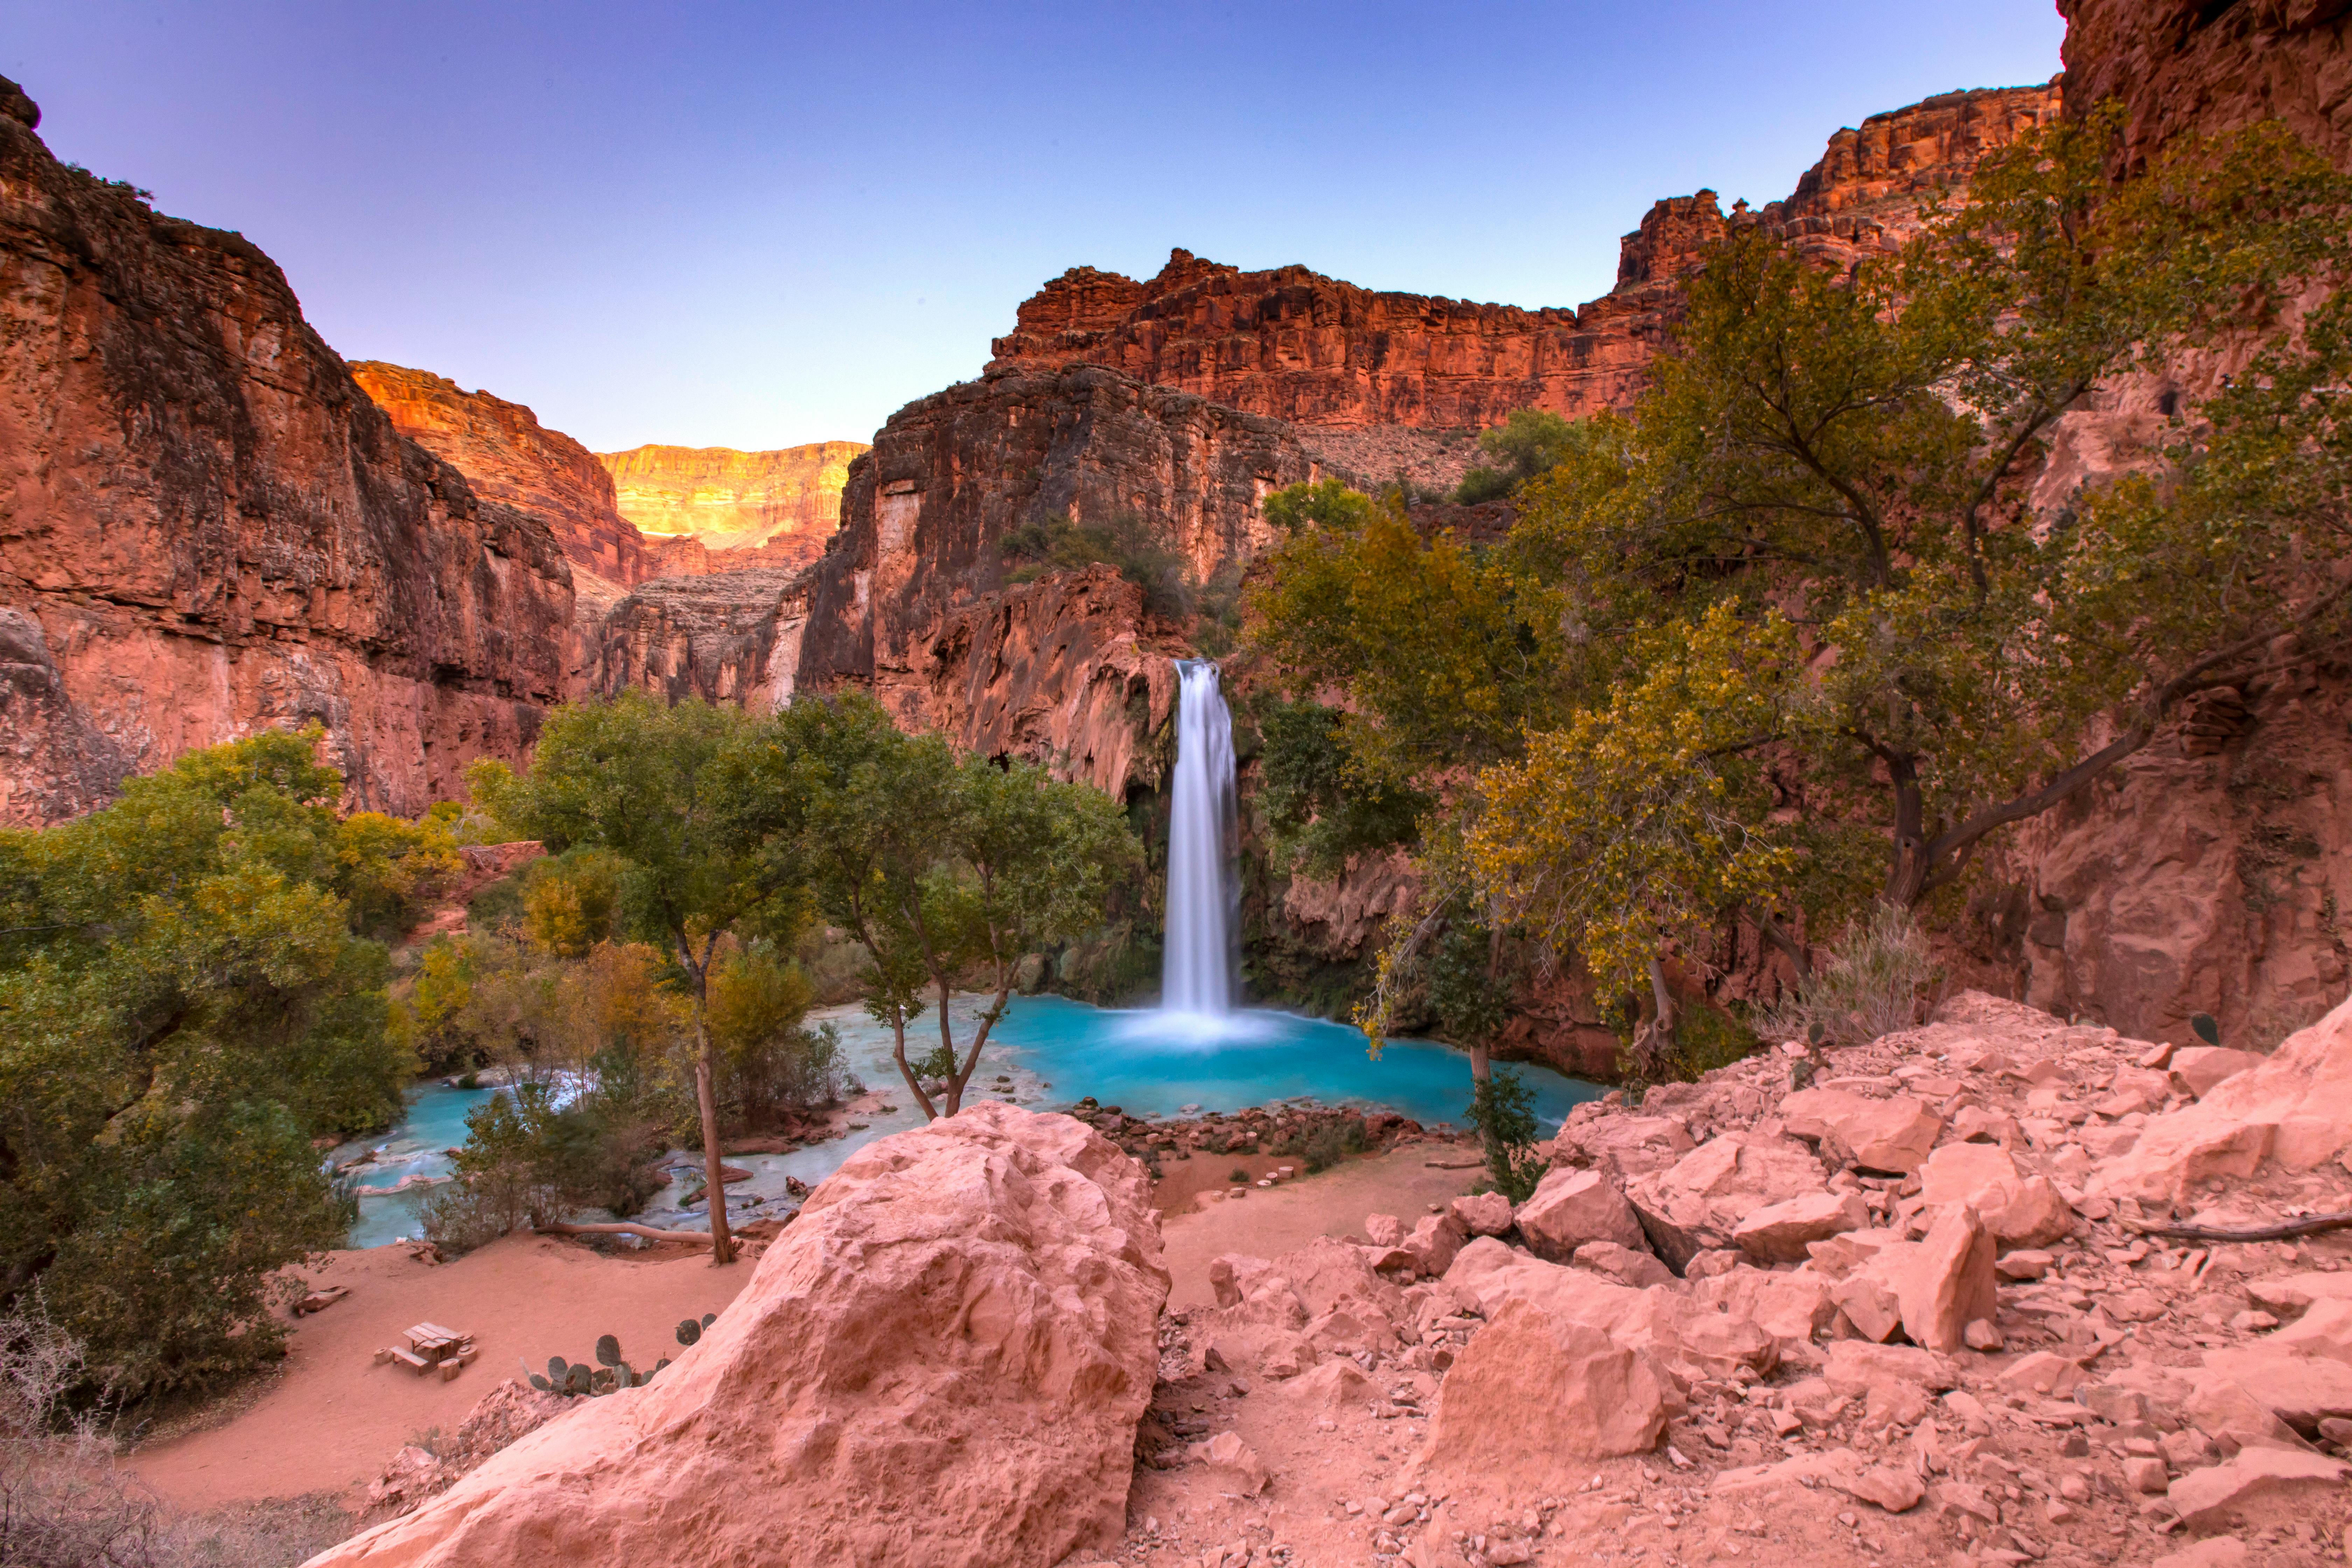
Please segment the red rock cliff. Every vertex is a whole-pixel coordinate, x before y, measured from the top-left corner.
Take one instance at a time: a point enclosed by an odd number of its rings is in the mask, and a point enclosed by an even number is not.
[[[1285,425],[1092,367],[1054,374],[996,372],[902,408],[851,468],[838,537],[814,571],[797,683],[816,689],[844,681],[868,683],[902,721],[992,752],[1013,750],[1122,791],[1134,742],[1125,713],[1131,700],[1150,709],[1144,731],[1164,715],[1168,691],[1165,653],[1144,651],[1140,595],[1110,572],[1066,574],[1007,590],[997,545],[1013,528],[1052,516],[1096,523],[1122,513],[1141,516],[1204,577],[1267,542],[1259,504],[1270,490],[1314,477],[1316,468]]]
[[[100,803],[126,773],[264,726],[321,721],[357,804],[413,813],[457,788],[464,764],[482,752],[519,757],[562,686],[562,634],[573,612],[572,576],[553,537],[535,517],[478,498],[457,471],[401,437],[309,324],[277,266],[242,237],[154,214],[133,191],[59,164],[31,130],[31,114],[0,112],[0,821],[54,822]]]
[[[378,362],[356,362],[350,367],[358,384],[391,418],[395,428],[463,472],[477,494],[536,514],[547,522],[570,562],[608,583],[625,587],[661,573],[699,570],[699,547],[682,557],[666,560],[617,510],[613,479],[594,455],[570,436],[542,426],[530,408],[479,390],[466,394],[446,376]]]
[[[789,568],[807,565],[822,555],[838,523],[840,499],[851,461],[868,448],[857,442],[832,441],[768,451],[652,446],[595,456],[616,487],[620,514],[648,534],[677,536],[732,558],[737,552],[757,551],[761,566]]]
[[[1483,428],[1528,405],[1572,416],[1629,402],[1664,335],[1675,281],[1725,228],[1714,192],[1661,201],[1622,244],[1618,287],[1581,309],[1528,309],[1366,289],[1296,266],[1253,273],[1202,260],[1180,248],[1148,283],[1087,268],[1065,273],[1020,307],[1013,332],[995,342],[991,369],[1089,363],[1303,426],[1344,428],[1398,425],[1430,429]],[[1792,196],[1748,216],[1820,249],[1853,254],[1901,240],[1925,197],[1962,185],[1980,157],[2058,112],[2053,85],[1945,94],[1840,132]]]
[[[2352,0],[2058,0],[2069,25],[2063,49],[2067,109],[2079,112],[2107,98],[2120,100],[2127,113],[2126,157],[2137,163],[2183,132],[2213,133],[2275,116],[2344,168],[2352,168]]]

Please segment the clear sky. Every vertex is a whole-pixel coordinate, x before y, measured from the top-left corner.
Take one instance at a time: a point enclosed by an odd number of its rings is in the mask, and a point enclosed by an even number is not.
[[[1835,129],[1945,89],[2047,80],[2063,28],[2051,0],[1566,0],[1559,4],[501,4],[499,0],[0,1],[0,67],[44,107],[43,134],[58,156],[153,190],[158,209],[247,234],[283,266],[313,322],[341,353],[421,366],[517,400],[598,450],[656,441],[756,448],[868,435],[901,404],[978,373],[1023,298],[1073,264],[1150,276],[1173,246],[1253,268],[1297,262],[1367,286],[1529,305],[1578,305],[1612,286],[1619,240],[1655,198],[1706,187],[1759,203],[1786,195]]]

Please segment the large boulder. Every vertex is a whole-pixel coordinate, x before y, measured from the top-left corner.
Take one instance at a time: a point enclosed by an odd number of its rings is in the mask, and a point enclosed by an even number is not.
[[[1955,1204],[1937,1211],[1924,1239],[1883,1247],[1832,1289],[1832,1298],[1864,1338],[1884,1342],[1899,1328],[1914,1345],[1947,1353],[1961,1349],[1968,1324],[1996,1318],[1995,1241],[1976,1209]]]
[[[1828,1174],[1802,1145],[1789,1140],[1748,1134],[1727,1134],[1712,1139],[1666,1169],[1636,1180],[1625,1193],[1655,1251],[1679,1272],[1702,1250],[1731,1248],[1737,1226],[1758,1209],[1822,1190]]]
[[[1696,1145],[1688,1127],[1681,1119],[1666,1116],[1610,1115],[1596,1107],[1594,1111],[1572,1117],[1549,1147],[1554,1162],[1595,1167],[1622,1181],[1669,1166]]]
[[[1556,1169],[1545,1174],[1533,1194],[1515,1210],[1514,1219],[1530,1251],[1549,1261],[1564,1264],[1587,1242],[1603,1241],[1646,1251],[1647,1242],[1642,1226],[1615,1179],[1598,1170]]]
[[[1936,1150],[1920,1169],[1922,1200],[1931,1207],[1961,1203],[1978,1210],[2002,1247],[2039,1247],[2058,1240],[2073,1230],[2074,1215],[2063,1195],[2047,1177],[2021,1174],[2007,1150],[1994,1144],[1955,1142]]]
[[[1108,1142],[1075,1120],[990,1102],[862,1148],[817,1189],[719,1320],[647,1387],[588,1400],[505,1449],[423,1510],[358,1535],[313,1560],[313,1568],[363,1564],[548,1568],[582,1563],[891,1563],[948,1568],[1056,1563],[1077,1550],[1113,1550],[1123,1534],[1136,1430],[1159,1373],[1158,1316],[1170,1285],[1143,1171]]]
[[[1764,1206],[1736,1225],[1731,1238],[1748,1255],[1767,1261],[1801,1262],[1807,1259],[1809,1244],[1869,1226],[1870,1215],[1859,1192],[1834,1193],[1823,1190]]]
[[[1576,1318],[1556,1314],[1525,1300],[1513,1300],[1470,1341],[1444,1380],[1432,1430],[1428,1458],[1433,1467],[1529,1494],[1571,1489],[1568,1463],[1650,1451],[1662,1436],[1673,1402],[1669,1380],[1650,1355]]]
[[[2184,1201],[2193,1186],[2212,1178],[2248,1178],[2271,1159],[2290,1171],[2309,1171],[2352,1146],[2352,1001],[2346,1002],[2315,1024],[2289,1037],[2262,1065],[2223,1078],[2194,1104],[2149,1121],[2129,1151],[2107,1162],[2094,1173],[2090,1191],[2151,1201]]]
[[[1556,1317],[1587,1323],[1630,1348],[1653,1351],[1685,1380],[1738,1377],[1741,1367],[1760,1374],[1778,1365],[1779,1343],[1759,1325],[1675,1289],[1630,1288],[1580,1268],[1562,1267],[1537,1259],[1490,1238],[1478,1238],[1465,1246],[1444,1279],[1491,1321],[1513,1300],[1528,1300]]]
[[[1942,1118],[1908,1094],[1877,1100],[1847,1090],[1822,1089],[1802,1090],[1785,1096],[1780,1110],[1784,1125],[1791,1135],[1819,1142],[1832,1140],[1852,1154],[1853,1163],[1862,1168],[1894,1174],[1909,1174],[1927,1157],[1943,1126]]]

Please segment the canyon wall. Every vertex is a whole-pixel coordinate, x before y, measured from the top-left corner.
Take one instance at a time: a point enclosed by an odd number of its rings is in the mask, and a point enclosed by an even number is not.
[[[457,789],[464,764],[478,754],[522,755],[545,708],[562,696],[564,633],[573,615],[572,576],[552,533],[534,515],[478,497],[458,471],[400,436],[308,323],[279,269],[245,238],[155,214],[135,190],[58,163],[34,132],[30,101],[10,89],[0,106],[0,821],[54,822],[100,804],[125,775],[262,727],[320,721],[356,805],[414,813]]]
[[[774,711],[791,700],[808,611],[807,573],[761,567],[646,581],[622,597],[586,635],[595,649],[589,689],[607,696],[634,686],[655,691],[672,702],[688,698],[737,703],[757,711]]]
[[[1583,307],[1533,310],[1367,289],[1296,266],[1250,272],[1174,250],[1161,272],[1144,283],[1089,268],[1072,268],[1019,307],[1014,331],[995,342],[991,369],[1053,369],[1081,362],[1302,426],[1344,429],[1400,426],[1429,430],[1485,428],[1528,406],[1577,417],[1601,406],[1624,407],[1638,391],[1643,368],[1662,344],[1677,279],[1727,223],[1713,191],[1660,201],[1622,244],[1618,283],[1610,294]],[[1854,254],[1894,245],[1913,231],[1922,200],[1962,184],[1981,157],[2058,113],[2058,89],[2053,85],[1945,94],[1840,132],[1790,199],[1734,216],[1789,235],[1809,248]]]
[[[1139,517],[1203,579],[1270,542],[1259,505],[1270,490],[1316,477],[1317,468],[1285,425],[1094,367],[1056,374],[995,372],[902,408],[851,468],[838,536],[814,573],[797,679],[802,689],[865,683],[909,727],[939,730],[982,751],[1016,750],[1118,793],[1125,789],[1134,745],[1166,716],[1166,658],[1182,650],[1181,628],[1153,625],[1138,593],[1097,571],[1008,587],[999,545],[1014,528],[1056,517],[1096,525],[1125,514]]]
[[[2211,0],[2057,0],[2069,24],[2063,49],[2067,109],[2077,113],[2109,97],[2121,101],[2126,112],[2126,162],[2136,165],[2178,135],[2229,131],[2264,118],[2276,117],[2342,168],[2352,168],[2352,0],[2244,0],[2217,5]]]
[[[787,568],[808,565],[820,556],[838,522],[841,496],[852,461],[867,448],[856,442],[827,441],[782,449],[754,452],[654,445],[595,456],[615,486],[620,514],[646,533],[698,542],[713,552],[757,552],[760,566]]]
[[[542,426],[530,408],[479,390],[467,394],[445,376],[378,362],[354,362],[352,376],[401,432],[464,473],[477,495],[536,514],[547,523],[573,567],[600,579],[605,603],[622,587],[667,573],[706,570],[699,545],[688,541],[689,552],[666,556],[617,511],[612,479],[593,454],[569,436]]]

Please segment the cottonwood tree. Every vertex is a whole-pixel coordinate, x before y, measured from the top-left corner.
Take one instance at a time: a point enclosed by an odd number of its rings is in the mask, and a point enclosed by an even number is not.
[[[1116,801],[1087,786],[1054,782],[1043,770],[1022,763],[1001,768],[978,757],[958,760],[941,738],[904,735],[871,699],[849,695],[797,704],[788,720],[802,757],[809,801],[806,855],[823,913],[856,937],[869,955],[865,979],[867,1012],[893,1029],[894,1058],[908,1091],[927,1118],[955,1114],[988,1037],[1008,1006],[1021,959],[1100,923],[1113,879],[1141,858]],[[987,975],[992,994],[967,1042],[956,1041],[949,1005],[959,984],[976,972]],[[907,1026],[924,1011],[927,988],[938,1018],[940,1046],[920,1062],[908,1058]],[[946,1080],[937,1100],[922,1085],[927,1075]]]
[[[634,689],[614,698],[572,703],[548,717],[527,774],[518,777],[494,760],[477,763],[467,777],[477,801],[497,822],[560,853],[582,847],[608,850],[618,862],[622,923],[656,943],[677,966],[691,1005],[696,1097],[703,1145],[714,1265],[731,1263],[735,1251],[726,1215],[709,1004],[711,974],[730,937],[790,928],[801,913],[806,874],[798,855],[805,813],[796,757],[779,720],[693,700],[669,705]]]

